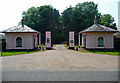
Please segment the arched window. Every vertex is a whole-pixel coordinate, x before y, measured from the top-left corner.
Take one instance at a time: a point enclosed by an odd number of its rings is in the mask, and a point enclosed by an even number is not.
[[[17,37],[16,40],[16,47],[22,47],[22,38],[21,37]]]
[[[99,37],[98,40],[98,47],[103,47],[104,45],[104,38],[103,37]]]

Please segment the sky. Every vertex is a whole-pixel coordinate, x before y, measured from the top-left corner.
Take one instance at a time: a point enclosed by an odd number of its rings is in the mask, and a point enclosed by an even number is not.
[[[17,26],[19,21],[21,21],[22,17],[22,12],[27,10],[29,8],[33,6],[36,7],[44,5],[51,5],[58,10],[60,11],[58,12],[62,13],[63,9],[64,10],[71,5],[72,5],[73,8],[77,3],[80,3],[88,1],[92,1],[97,4],[98,4],[98,9],[100,13],[105,14],[110,14],[114,17],[115,21],[115,22],[118,26],[118,1],[120,1],[120,0],[3,0],[1,1],[0,2],[0,11],[1,9],[0,16],[0,31],[15,26]]]

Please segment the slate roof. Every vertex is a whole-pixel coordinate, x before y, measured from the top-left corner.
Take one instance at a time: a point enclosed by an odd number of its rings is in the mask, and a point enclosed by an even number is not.
[[[118,32],[118,31],[105,26],[103,26],[99,24],[95,24],[91,26],[84,30],[78,33],[81,34],[79,33],[92,32]]]
[[[35,32],[39,33],[39,32],[25,25],[24,26],[23,28],[22,25],[18,25],[20,26],[15,26],[2,31],[2,33],[11,32]]]

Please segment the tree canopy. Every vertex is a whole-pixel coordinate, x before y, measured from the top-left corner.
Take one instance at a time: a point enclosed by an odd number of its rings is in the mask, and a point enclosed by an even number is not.
[[[23,12],[23,14],[25,18],[25,24],[30,27],[42,33],[43,34],[42,37],[44,43],[44,39],[45,35],[44,36],[45,31],[50,30],[53,32],[55,32],[55,31],[58,27],[59,23],[59,19],[60,15],[59,16],[59,11],[54,8],[50,5],[43,5],[45,6],[36,7],[32,7],[28,9],[28,10]],[[53,34],[54,36],[54,33]]]
[[[104,25],[113,29],[117,30],[116,23],[114,23],[114,18],[109,14],[103,14],[100,19],[100,24]]]
[[[59,11],[60,10],[57,10],[50,5],[46,5],[38,7],[32,7],[28,9],[29,10],[23,12],[24,18],[25,16],[25,24],[30,27],[42,33],[42,42],[44,42],[45,35],[45,31],[49,30],[52,31],[53,41],[53,43],[63,42],[63,41],[68,39],[68,32],[71,31],[75,31],[75,35],[76,35],[81,31],[92,25],[93,25],[94,21],[94,17],[97,16],[98,22],[99,23],[102,25],[104,25],[117,30],[116,25],[114,22],[114,18],[109,14],[104,14],[102,15],[98,10],[98,4],[96,4],[93,2],[82,2],[84,3],[79,3],[74,6],[76,7],[72,7],[71,5],[62,12],[60,16]],[[78,40],[77,37],[76,40]]]

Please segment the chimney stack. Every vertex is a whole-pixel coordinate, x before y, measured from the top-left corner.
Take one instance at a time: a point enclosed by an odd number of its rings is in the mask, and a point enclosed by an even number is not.
[[[95,15],[94,24],[97,24],[97,17]]]
[[[24,27],[25,21],[23,16],[21,21],[22,23],[22,27]]]

